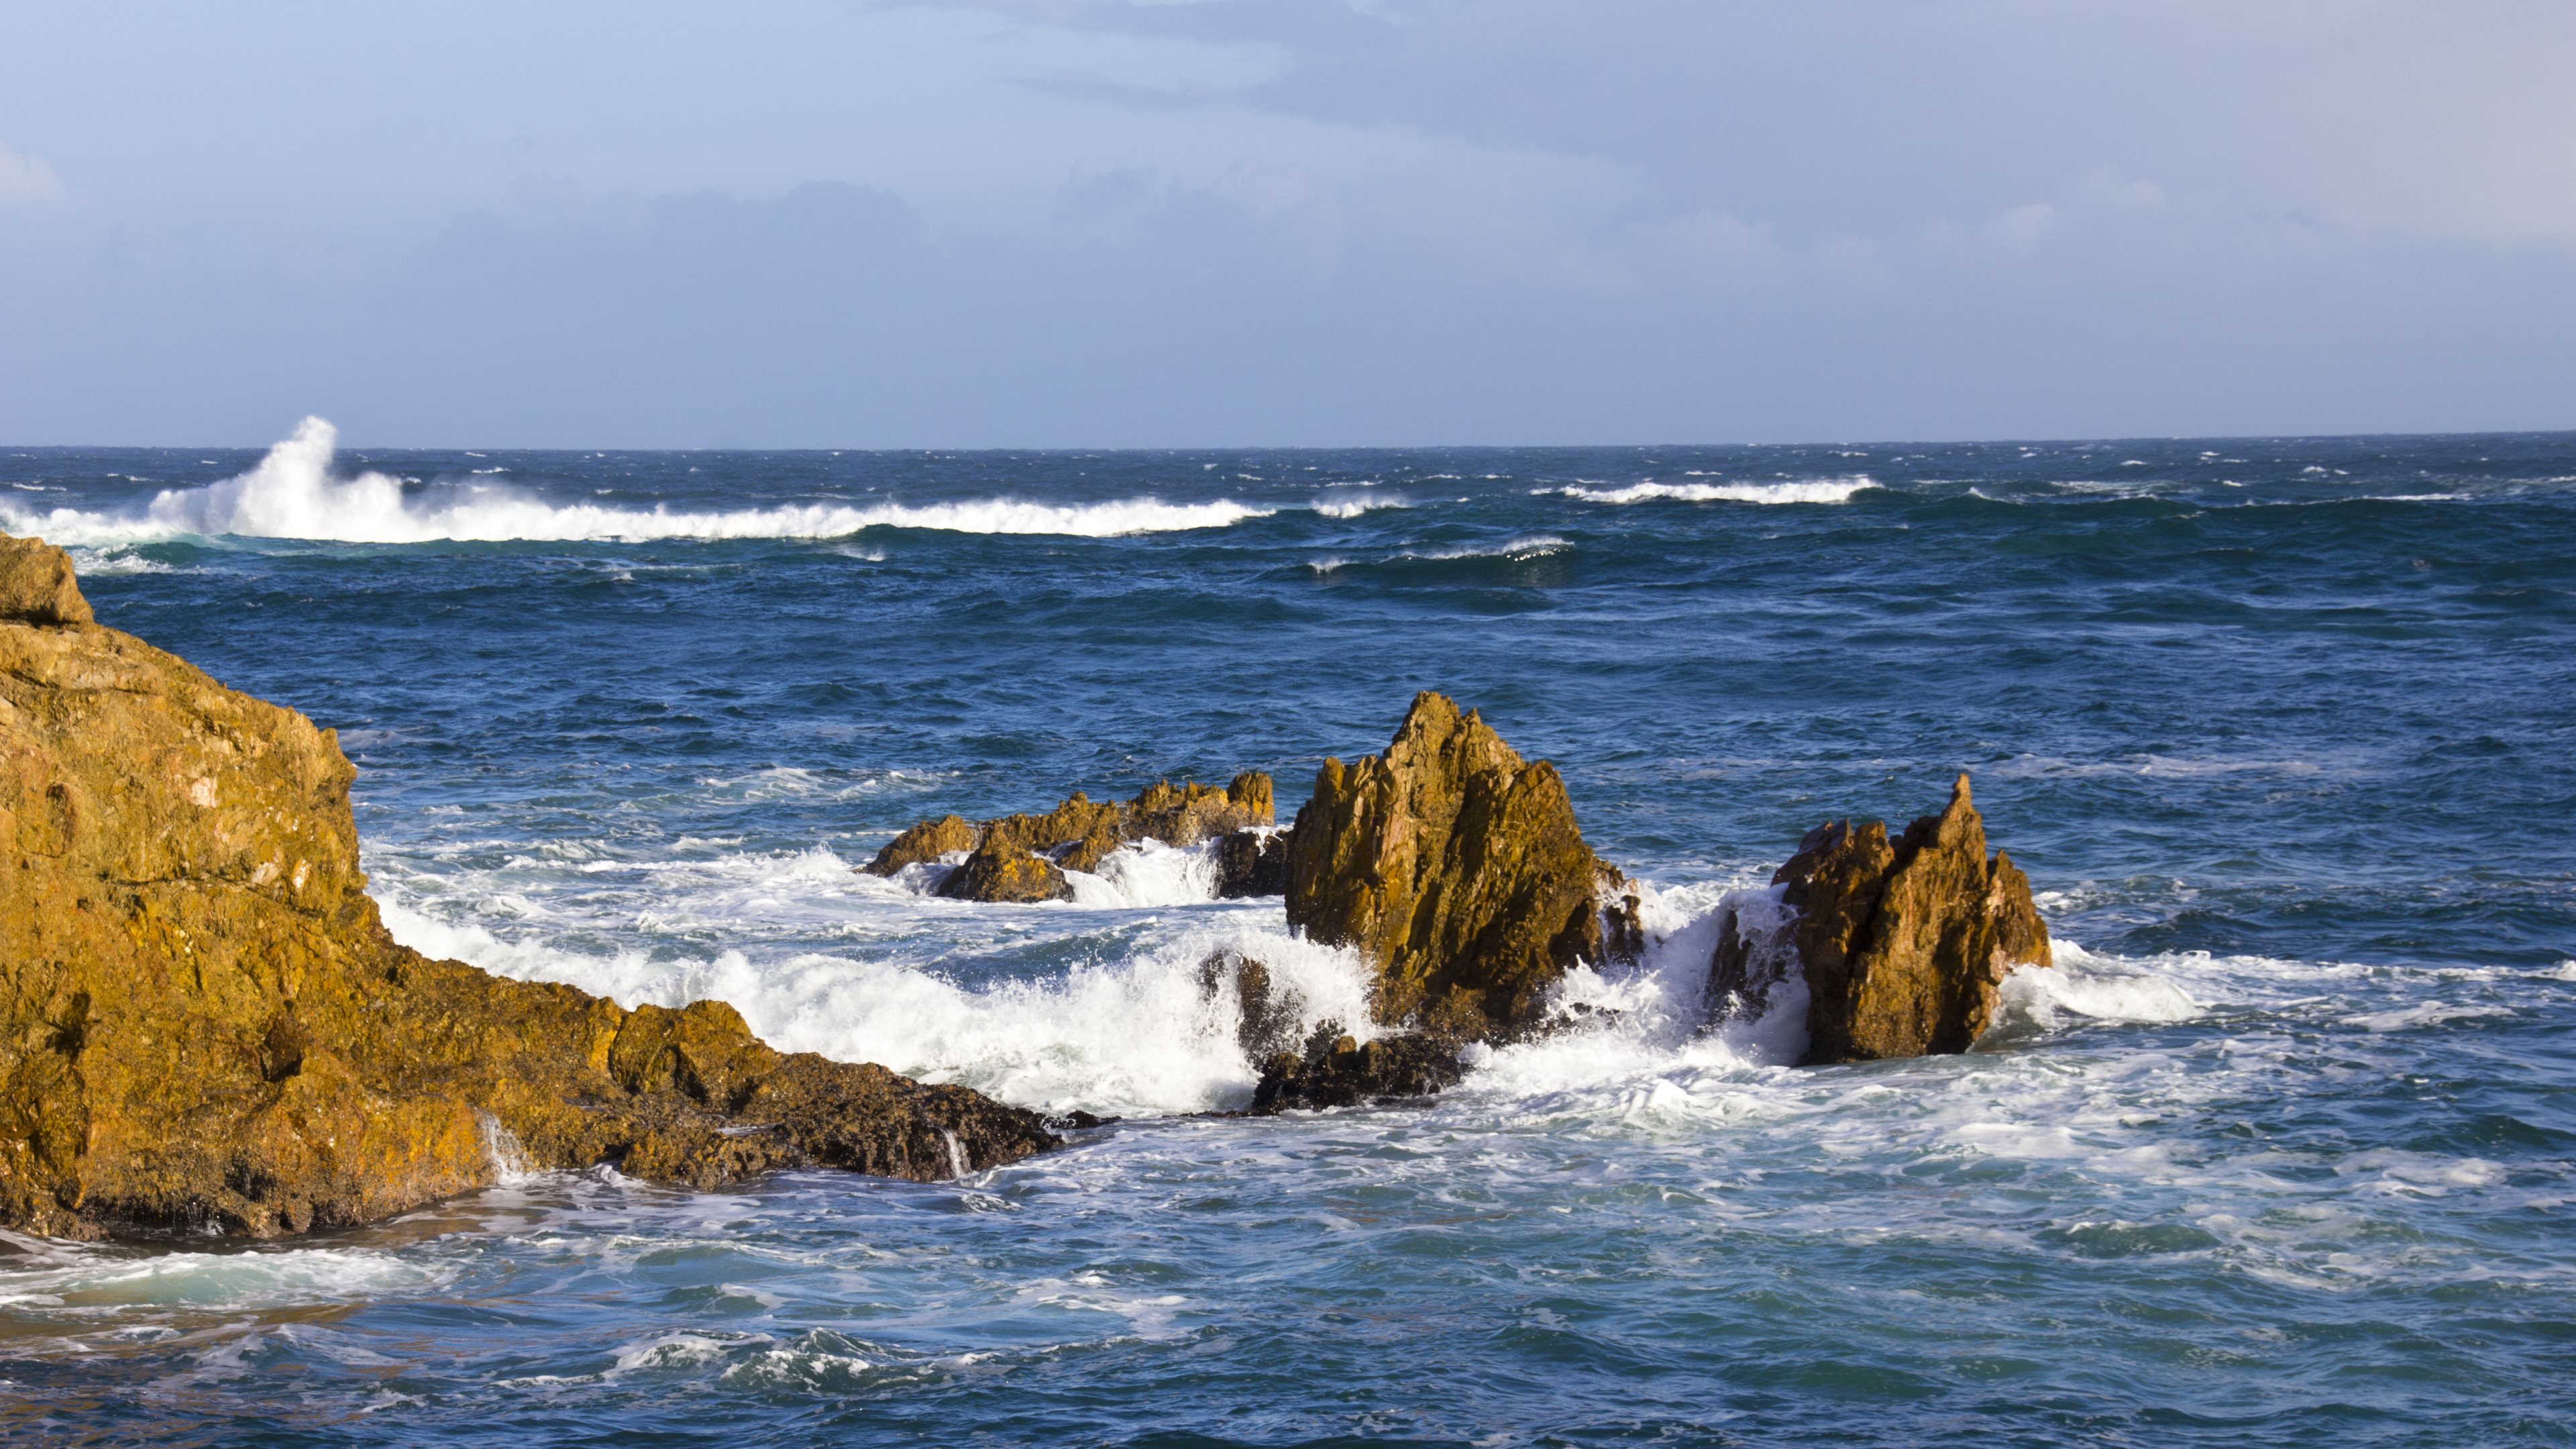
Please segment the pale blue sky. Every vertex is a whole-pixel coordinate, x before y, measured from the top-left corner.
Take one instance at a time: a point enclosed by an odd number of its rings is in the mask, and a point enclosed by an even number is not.
[[[172,5],[0,3],[0,443],[265,443],[316,411],[360,445],[966,446],[1751,441],[2576,427],[2576,8],[2560,1],[1828,0],[1746,5],[1668,0],[1021,0],[944,4]]]

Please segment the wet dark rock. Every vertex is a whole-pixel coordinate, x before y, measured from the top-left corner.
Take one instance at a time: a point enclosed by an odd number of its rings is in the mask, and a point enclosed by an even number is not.
[[[1229,899],[1285,895],[1287,887],[1287,864],[1289,845],[1286,832],[1246,829],[1229,833],[1220,839],[1216,854],[1218,899]]]
[[[1336,1022],[1326,1022],[1311,1035],[1301,1052],[1278,1052],[1266,1062],[1248,1115],[1273,1115],[1286,1110],[1344,1107],[1419,1099],[1455,1085],[1465,1073],[1460,1057],[1467,1040],[1445,1032],[1410,1032],[1359,1043]]]
[[[1292,987],[1275,983],[1268,965],[1228,950],[1211,955],[1199,968],[1202,999],[1213,1004],[1223,1003],[1228,985],[1232,987],[1235,1038],[1248,1061],[1262,1063],[1297,1046],[1297,1027],[1307,1009],[1303,996]]]
[[[1776,924],[1730,918],[1722,928],[1711,968],[1710,997],[1723,1010],[1757,1015],[1788,970],[1800,972],[1808,993],[1809,1064],[1964,1052],[1991,1026],[2004,977],[2014,965],[2049,965],[2051,947],[2024,874],[2000,851],[1988,857],[1982,821],[1963,773],[1944,812],[1917,819],[1893,842],[1880,823],[1831,822],[1811,832],[1773,878],[1794,916]]]
[[[1625,881],[1584,844],[1562,781],[1549,762],[1526,762],[1475,715],[1435,692],[1419,694],[1386,751],[1351,763],[1327,758],[1290,835],[1286,905],[1289,924],[1320,943],[1356,946],[1377,972],[1375,1016],[1390,1023],[1435,1015],[1469,1035],[1504,1034],[1528,1026],[1542,1009],[1547,991],[1577,960],[1601,961],[1617,935],[1634,942],[1633,905],[1620,931],[1605,930],[1603,900],[1617,898]]]

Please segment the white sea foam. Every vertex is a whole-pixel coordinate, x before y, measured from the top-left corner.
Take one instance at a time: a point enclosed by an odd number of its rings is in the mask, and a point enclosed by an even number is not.
[[[2390,1011],[2363,1014],[2342,1018],[2342,1024],[2359,1027],[2372,1033],[2386,1033],[2447,1024],[2451,1022],[2509,1014],[2502,1008],[2429,1001]]]
[[[1474,543],[1434,549],[1407,550],[1394,555],[1390,562],[1401,560],[1450,561],[1480,558],[1498,558],[1517,561],[1538,558],[1570,550],[1573,546],[1570,541],[1559,536],[1542,534],[1521,536],[1496,543]]]
[[[1312,504],[1313,511],[1326,517],[1341,519],[1352,518],[1373,510],[1410,508],[1412,504],[1400,494],[1373,490],[1334,490],[1319,496]]]
[[[1213,996],[1201,982],[1201,966],[1226,950],[1264,961],[1278,990],[1303,1002],[1292,1014],[1301,1033],[1331,1018],[1368,1038],[1366,974],[1353,954],[1286,935],[1274,903],[1211,909],[1150,926],[1137,944],[1038,978],[969,987],[900,939],[866,951],[802,952],[760,961],[741,949],[693,958],[636,948],[597,953],[550,941],[551,932],[500,931],[427,912],[379,884],[383,918],[396,940],[428,954],[451,956],[514,978],[567,982],[630,1005],[714,998],[736,1006],[753,1030],[780,1048],[882,1063],[915,1077],[966,1084],[1021,1106],[1135,1115],[1243,1105],[1257,1074],[1235,1038],[1232,983],[1221,979]],[[837,868],[837,875],[804,884],[918,902],[972,941],[982,927],[1009,937],[1090,917],[1090,910],[922,900],[898,887]],[[1185,895],[1187,851],[1133,851],[1138,879],[1095,877],[1103,894]],[[772,901],[789,887],[773,879]]]
[[[635,541],[657,539],[839,538],[878,526],[989,534],[1028,534],[1097,537],[1226,527],[1273,511],[1229,500],[1176,504],[1149,497],[1063,505],[1002,498],[919,505],[802,504],[704,513],[555,504],[488,484],[415,489],[381,472],[333,476],[336,430],[321,418],[309,418],[248,472],[212,485],[163,491],[138,515],[58,508],[44,513],[0,505],[0,518],[11,532],[40,534],[57,543],[99,547],[184,536],[225,536],[396,544],[442,541]]]
[[[247,1311],[370,1300],[431,1287],[444,1280],[443,1268],[357,1249],[321,1248],[225,1253],[134,1253],[128,1250],[82,1248],[6,1234],[6,1241],[20,1252],[0,1261],[0,1306],[65,1307],[96,1312],[184,1308],[219,1311]]]
[[[1678,483],[1644,482],[1621,487],[1567,486],[1554,491],[1587,502],[1621,505],[1653,501],[1711,502],[1720,501],[1759,504],[1838,504],[1848,502],[1857,492],[1877,486],[1866,474],[1840,478],[1795,480],[1767,483]]]

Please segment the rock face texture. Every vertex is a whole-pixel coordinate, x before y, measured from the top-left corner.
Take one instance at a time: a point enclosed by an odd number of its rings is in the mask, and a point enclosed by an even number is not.
[[[1079,791],[1045,814],[1017,814],[976,824],[954,815],[920,822],[899,835],[862,869],[867,873],[888,877],[914,863],[933,862],[959,850],[976,852],[938,891],[944,896],[985,901],[1032,901],[1070,898],[1062,870],[1096,871],[1102,858],[1120,848],[1148,838],[1183,847],[1273,824],[1273,783],[1268,775],[1247,771],[1224,788],[1157,781],[1129,801],[1092,802]]]
[[[1026,903],[1070,899],[1073,892],[1060,867],[1015,842],[1002,832],[989,832],[963,863],[941,883],[937,894],[950,898],[994,902]]]
[[[78,591],[75,572],[67,553],[34,538],[15,538],[0,533],[0,618],[15,618],[38,624],[87,624],[93,622],[92,612]]]
[[[1385,752],[1349,764],[1327,758],[1290,834],[1287,858],[1288,923],[1320,943],[1356,945],[1379,973],[1376,1016],[1387,1023],[1428,1014],[1469,1035],[1505,1034],[1534,1025],[1548,988],[1578,959],[1598,960],[1623,927],[1605,927],[1603,904],[1625,881],[1584,844],[1562,781],[1548,762],[1526,762],[1472,712],[1463,714],[1444,695],[1420,693]]]
[[[229,690],[179,659],[89,620],[60,551],[11,539],[0,545],[0,1225],[59,1236],[206,1228],[262,1236],[364,1222],[493,1182],[503,1167],[578,1167],[613,1161],[637,1177],[706,1186],[784,1165],[828,1165],[928,1181],[1000,1164],[1055,1144],[1042,1120],[957,1087],[923,1086],[883,1069],[770,1050],[722,1003],[629,1011],[569,987],[507,980],[395,945],[366,894],[347,794],[354,774],[331,735],[299,714]]]
[[[2026,876],[2000,851],[1988,857],[1983,824],[1963,773],[1944,812],[1916,820],[1893,842],[1880,823],[1831,822],[1810,833],[1773,879],[1796,914],[1786,925],[1787,941],[1771,941],[1729,919],[1712,964],[1711,1000],[1759,1006],[1780,969],[1799,969],[1809,992],[1807,1064],[1964,1052],[1992,1024],[2002,979],[2014,965],[2050,964],[2048,933],[2033,904]]]

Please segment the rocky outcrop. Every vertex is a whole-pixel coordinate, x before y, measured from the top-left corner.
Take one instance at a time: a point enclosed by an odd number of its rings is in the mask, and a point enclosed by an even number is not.
[[[721,1003],[629,1010],[566,986],[511,981],[395,945],[365,892],[347,794],[354,774],[331,734],[299,714],[232,691],[175,657],[89,620],[60,551],[14,539],[0,549],[0,1225],[77,1238],[122,1231],[210,1228],[262,1236],[364,1222],[493,1182],[502,1165],[573,1168],[609,1161],[648,1179],[705,1186],[782,1166],[823,1165],[928,1180],[1005,1163],[1054,1144],[1044,1121],[961,1088],[920,1085],[882,1068],[772,1051]]]
[[[1605,900],[1617,916],[1633,916],[1634,901],[1617,901],[1624,880],[1584,844],[1561,778],[1547,761],[1526,762],[1475,715],[1435,692],[1419,694],[1386,751],[1349,764],[1327,758],[1290,834],[1287,856],[1287,921],[1314,941],[1357,947],[1377,973],[1376,1015],[1387,1023],[1435,1013],[1475,1037],[1508,1034],[1535,1024],[1549,987],[1577,960],[1600,961],[1612,939],[1632,937],[1632,926],[1605,927]]]
[[[1893,842],[1881,823],[1832,822],[1810,833],[1773,878],[1792,914],[1773,927],[1729,916],[1712,963],[1710,997],[1724,1011],[1758,1015],[1786,971],[1800,972],[1807,990],[1808,1064],[1965,1052],[1992,1023],[2004,975],[2015,965],[2049,965],[2051,948],[2024,875],[2001,851],[1988,857],[1983,824],[1963,773],[1944,812],[1916,820]]]
[[[999,831],[989,831],[964,862],[941,882],[936,894],[949,898],[989,902],[1022,903],[1072,899],[1072,890],[1062,870],[1052,861],[1042,858]]]
[[[878,876],[892,876],[906,866],[921,863],[936,863],[949,854],[974,850],[981,836],[980,828],[953,813],[934,820],[924,820],[905,830],[879,852],[864,870]]]
[[[33,538],[15,538],[0,533],[0,619],[14,619],[41,625],[93,623],[92,612],[78,590],[73,565],[65,551]]]
[[[941,886],[939,894],[973,900],[1028,901],[1068,898],[1069,887],[1057,892],[1063,870],[1094,872],[1107,854],[1146,839],[1183,847],[1273,824],[1273,783],[1268,775],[1246,771],[1224,788],[1159,781],[1128,801],[1094,802],[1078,791],[1045,814],[1017,814],[975,824],[953,815],[917,823],[890,842],[861,870],[879,876],[893,876],[909,864],[934,863],[961,849],[991,855],[971,875],[964,866]],[[1044,857],[1037,870],[1020,863],[1022,855]],[[1040,894],[1037,883],[1051,879],[1053,884]]]

